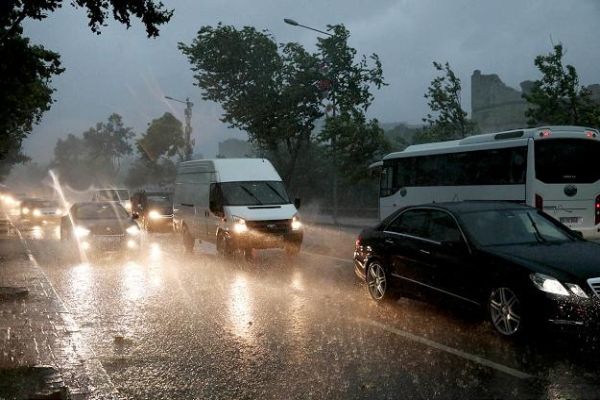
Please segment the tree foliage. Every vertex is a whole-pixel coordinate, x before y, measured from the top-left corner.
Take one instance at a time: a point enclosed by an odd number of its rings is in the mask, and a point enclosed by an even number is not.
[[[99,185],[112,184],[120,171],[121,161],[124,157],[132,153],[133,149],[131,143],[134,134],[131,128],[124,126],[121,116],[117,114],[111,114],[106,122],[101,122],[85,131],[81,137],[69,134],[66,139],[59,139],[54,150],[54,159],[51,166],[59,172],[62,181],[68,183],[74,188],[83,189],[93,184]]]
[[[477,132],[477,126],[467,117],[467,113],[462,107],[461,97],[462,87],[460,79],[451,68],[448,62],[444,64],[433,61],[433,67],[441,74],[433,79],[424,97],[428,100],[428,105],[431,112],[422,119],[426,126],[422,131],[415,135],[415,142],[420,143],[431,142],[463,138]]]
[[[546,55],[540,55],[536,57],[534,63],[541,73],[543,78],[535,81],[530,92],[523,95],[530,106],[525,113],[531,126],[543,124],[566,125],[580,125],[592,127],[600,127],[600,106],[592,101],[590,90],[580,85],[579,78],[574,65],[563,65],[564,50],[562,44],[554,45],[553,52]]]
[[[12,165],[28,159],[21,152],[21,145],[23,140],[40,120],[44,112],[51,108],[53,89],[51,85],[52,78],[63,72],[58,54],[38,45],[32,45],[29,39],[23,36],[22,22],[26,19],[42,20],[62,6],[67,0],[3,0],[0,4],[0,180],[4,177]],[[129,27],[133,18],[138,18],[144,23],[148,37],[156,37],[159,32],[159,26],[169,21],[173,14],[173,10],[166,10],[161,2],[150,0],[73,0],[68,4],[85,9],[91,30],[96,33],[100,33],[100,28],[106,25],[107,18],[111,17]]]

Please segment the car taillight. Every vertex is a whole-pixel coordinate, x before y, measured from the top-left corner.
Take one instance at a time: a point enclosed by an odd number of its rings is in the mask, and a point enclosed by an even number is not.
[[[355,243],[355,247],[358,248],[362,245],[361,244],[362,237],[359,235],[356,240]]]
[[[540,209],[538,210],[543,210],[543,199],[539,194],[535,194],[535,208]]]
[[[595,201],[595,225],[600,224],[600,195],[597,195]]]

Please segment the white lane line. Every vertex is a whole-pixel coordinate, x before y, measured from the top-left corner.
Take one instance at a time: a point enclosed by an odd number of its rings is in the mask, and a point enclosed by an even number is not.
[[[86,374],[93,382],[93,388],[89,388],[94,396],[102,396],[107,399],[118,399],[120,398],[117,390],[110,377],[98,359],[93,349],[85,343],[79,328],[66,304],[59,295],[54,286],[43,269],[37,261],[25,238],[9,217],[10,222],[18,236],[32,265],[39,270],[45,279],[62,308],[61,314],[67,331],[70,335],[74,343],[74,350],[78,348],[77,356],[82,357],[82,361]]]
[[[358,321],[381,329],[410,340],[433,348],[462,358],[496,370],[520,379],[530,379],[535,377],[535,376],[493,361],[484,358],[480,356],[462,351],[457,349],[431,340],[384,324],[374,321],[366,319],[358,318]]]
[[[350,259],[346,259],[333,256],[326,255],[317,253],[311,252],[304,250],[302,250],[301,253],[307,254],[312,256],[328,258],[333,260],[348,263],[352,263],[354,262]]]

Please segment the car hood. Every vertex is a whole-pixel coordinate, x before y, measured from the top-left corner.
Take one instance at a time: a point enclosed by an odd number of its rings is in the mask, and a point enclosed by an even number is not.
[[[567,281],[573,278],[584,280],[594,277],[600,277],[600,244],[584,241],[553,244],[531,244],[523,245],[491,246],[483,247],[484,251],[527,267],[533,271],[548,274]]]
[[[75,221],[76,225],[84,227],[90,230],[92,234],[97,235],[116,235],[123,234],[127,228],[131,226],[136,225],[136,223],[130,220],[108,219],[100,219],[96,220],[79,220]]]
[[[284,220],[290,219],[298,212],[293,204],[282,204],[284,205],[268,206],[227,206],[229,212],[232,216],[236,216],[244,219],[248,221]]]

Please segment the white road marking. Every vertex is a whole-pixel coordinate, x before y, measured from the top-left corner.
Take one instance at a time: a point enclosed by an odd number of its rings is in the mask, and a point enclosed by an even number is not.
[[[535,376],[493,361],[489,360],[477,355],[469,353],[463,351],[434,341],[387,325],[374,321],[366,319],[358,318],[358,321],[381,329],[412,341],[428,346],[437,350],[445,352],[496,370],[520,379],[530,379],[535,377]]]

